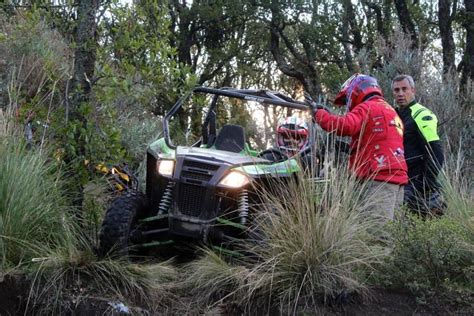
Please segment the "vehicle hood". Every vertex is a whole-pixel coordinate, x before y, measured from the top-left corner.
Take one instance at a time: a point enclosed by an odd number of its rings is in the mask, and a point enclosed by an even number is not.
[[[232,165],[239,165],[262,164],[268,164],[269,162],[264,159],[249,156],[244,153],[236,153],[225,151],[209,148],[187,147],[182,146],[178,146],[176,150],[176,158],[183,157],[191,157],[209,161],[209,162],[213,162],[226,163]]]

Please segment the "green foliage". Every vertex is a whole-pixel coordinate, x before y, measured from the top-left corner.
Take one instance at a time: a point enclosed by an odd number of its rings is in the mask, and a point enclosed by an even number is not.
[[[321,74],[323,84],[327,89],[329,93],[335,96],[340,89],[342,83],[346,81],[351,75],[350,73],[345,71],[341,71],[337,65],[333,64],[329,64],[322,69],[322,76]]]
[[[67,205],[60,178],[60,173],[55,162],[49,161],[46,156],[35,151],[27,151],[21,141],[10,138],[0,144],[0,175],[0,251],[2,267],[18,265],[30,261],[33,257],[41,256],[44,247],[55,247],[62,243],[68,228],[65,222]]]
[[[67,44],[59,33],[51,29],[42,18],[43,14],[41,10],[24,11],[19,15],[12,17],[2,24],[3,40],[0,40],[0,51],[10,67],[21,68],[22,74],[22,82],[29,78],[28,83],[33,86],[24,87],[32,91],[38,88],[37,83],[44,77],[53,82],[59,79],[65,79],[65,75],[70,69],[69,59],[71,51]]]
[[[391,224],[389,229],[393,242],[393,249],[391,254],[377,269],[374,282],[391,287],[398,287],[409,288],[421,302],[430,296],[445,297],[461,302],[473,293],[474,275],[474,216],[472,189],[463,172],[463,155],[460,151],[458,154],[451,153],[447,155],[446,164],[442,175],[443,195],[447,205],[445,213],[442,217],[428,218],[424,219],[412,214],[407,215],[398,221]]]
[[[79,181],[83,185],[89,180],[91,171],[98,163],[114,163],[122,161],[125,156],[125,152],[121,144],[121,135],[119,127],[114,124],[115,120],[115,113],[105,106],[95,110],[90,104],[85,103],[77,110],[82,119],[73,119],[69,123],[62,134],[66,136],[62,142],[64,144],[65,156],[69,163],[73,163],[74,175],[75,181]]]
[[[25,122],[30,113],[35,113],[31,117],[36,125],[40,128],[46,121],[52,130],[57,128],[62,117],[56,113],[62,102],[63,93],[71,67],[70,59],[71,50],[58,32],[51,30],[42,17],[42,11],[27,11],[20,15],[13,16],[5,20],[0,27],[6,39],[0,41],[0,64],[4,62],[3,74],[6,82],[0,82],[0,92],[5,91],[5,104],[1,104],[3,108],[8,107],[16,114],[16,118],[21,122]],[[37,133],[35,138],[36,143],[44,142],[42,133]]]
[[[50,29],[49,25],[42,19],[42,11],[25,11],[20,15],[12,16],[1,23],[1,31],[5,37],[0,42],[0,64],[4,63],[3,75],[6,79],[2,88],[0,79],[0,93],[4,90],[18,116],[21,120],[25,119],[30,111],[35,112],[34,120],[47,121],[52,110],[57,108],[61,101],[61,94],[57,92],[65,86],[71,66],[70,61],[71,51],[59,33]]]
[[[169,27],[169,19],[166,15],[165,5],[157,5],[146,9],[140,5],[124,6],[117,3],[111,5],[110,10],[112,20],[105,19],[101,26],[104,31],[104,37],[111,41],[99,49],[98,60],[100,65],[99,74],[102,78],[96,94],[100,103],[117,104],[120,108],[129,107],[150,110],[159,115],[163,115],[174,103],[181,94],[195,84],[195,79],[190,73],[190,69],[176,62],[176,50],[169,43],[170,32]]]
[[[381,277],[385,283],[395,287],[407,287],[421,298],[440,293],[451,288],[462,289],[473,292],[474,276],[474,253],[472,249],[472,237],[457,220],[447,217],[429,219],[425,220],[414,215],[410,215],[404,220],[393,223],[390,228],[394,244],[392,253],[382,268]]]
[[[126,113],[118,118],[118,123],[121,127],[121,142],[127,153],[130,170],[133,170],[138,179],[141,191],[145,191],[146,163],[146,149],[148,145],[162,136],[162,119],[149,112],[145,112],[141,113]]]

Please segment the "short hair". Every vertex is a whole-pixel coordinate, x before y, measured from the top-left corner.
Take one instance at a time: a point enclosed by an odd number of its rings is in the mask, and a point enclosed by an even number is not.
[[[405,79],[407,79],[411,88],[415,88],[415,83],[413,77],[409,75],[401,74],[402,75],[397,75],[392,81],[391,87],[393,91],[393,89],[394,83],[397,82],[401,81]]]

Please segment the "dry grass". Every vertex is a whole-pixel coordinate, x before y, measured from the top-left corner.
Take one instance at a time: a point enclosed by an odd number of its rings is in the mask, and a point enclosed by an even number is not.
[[[362,294],[366,292],[365,279],[373,264],[389,252],[368,232],[374,229],[375,222],[360,215],[359,210],[364,205],[360,201],[363,189],[356,181],[345,172],[334,168],[328,168],[325,180],[318,182],[310,181],[306,178],[300,178],[285,185],[275,182],[271,189],[259,192],[265,202],[258,206],[255,227],[251,234],[254,238],[243,245],[243,253],[249,255],[241,261],[229,261],[207,250],[202,258],[185,267],[187,284],[198,296],[207,300],[221,300],[229,297],[243,305],[254,305],[278,304],[283,312],[294,313],[302,306],[315,306],[326,300],[336,299],[343,293],[356,291]]]
[[[179,285],[180,289],[185,291],[193,297],[193,301],[197,303],[201,303],[209,304],[221,301],[231,296],[235,296],[238,289],[244,286],[249,272],[246,266],[242,263],[232,262],[210,249],[201,249],[202,255],[201,257],[187,264],[182,268],[183,272],[182,281]]]
[[[468,246],[474,254],[474,193],[474,189],[472,181],[472,170],[470,174],[469,169],[467,167],[468,172],[466,174],[466,163],[464,153],[460,150],[456,153],[448,153],[445,166],[442,171],[441,178],[443,193],[447,206],[445,213],[446,216],[452,218],[463,226],[473,243]]]
[[[70,234],[67,243],[61,247],[47,249],[43,257],[33,259],[34,263],[31,268],[34,276],[29,298],[27,310],[45,313],[61,313],[71,307],[66,304],[72,300],[77,304],[88,297],[103,297],[111,300],[118,299],[129,304],[139,304],[152,309],[169,304],[173,299],[170,288],[170,284],[177,279],[178,275],[176,270],[171,261],[135,264],[127,261],[120,261],[98,258],[86,239],[76,234]]]
[[[333,169],[326,176],[328,181],[320,183],[308,182],[304,179],[298,180],[276,195],[268,195],[264,210],[263,220],[259,223],[265,237],[264,242],[251,246],[251,252],[256,254],[259,259],[251,268],[246,290],[249,299],[254,295],[272,298],[290,311],[296,311],[298,304],[315,305],[322,300],[335,298],[343,291],[365,292],[364,273],[384,254],[383,247],[377,245],[374,237],[369,233],[377,223],[360,215],[361,199],[363,188],[357,185],[355,179],[340,170]]]

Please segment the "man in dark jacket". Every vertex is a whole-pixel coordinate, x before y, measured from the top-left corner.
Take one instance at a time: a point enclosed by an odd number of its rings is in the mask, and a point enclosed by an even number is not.
[[[405,187],[404,202],[411,210],[426,214],[430,212],[441,213],[444,207],[440,192],[440,187],[437,177],[444,161],[443,150],[437,130],[438,126],[438,121],[436,115],[431,111],[416,101],[415,96],[415,86],[413,78],[408,75],[397,75],[392,82],[392,92],[398,107],[397,111],[404,124],[404,141],[405,155],[408,168],[409,184]]]
[[[356,73],[343,84],[334,102],[335,105],[346,106],[349,112],[344,116],[333,115],[312,100],[308,94],[305,101],[315,110],[315,120],[324,130],[335,133],[340,136],[351,136],[349,167],[359,179],[366,183],[367,196],[372,204],[368,211],[384,222],[394,218],[394,212],[403,201],[403,187],[408,181],[403,145],[403,126],[400,119],[394,109],[385,101],[380,87],[374,77]]]

